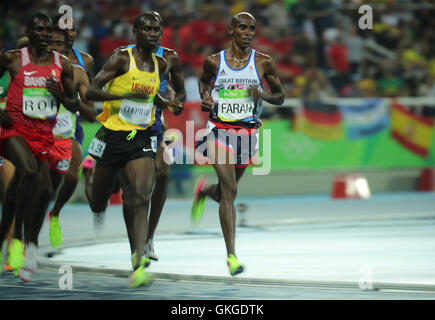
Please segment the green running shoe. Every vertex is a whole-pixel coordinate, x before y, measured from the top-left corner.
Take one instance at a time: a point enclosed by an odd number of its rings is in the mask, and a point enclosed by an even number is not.
[[[145,270],[146,257],[142,257],[141,260],[139,268],[137,269],[130,275],[128,287],[130,288],[134,288],[139,286],[148,285],[151,283],[152,279],[152,275]]]
[[[56,217],[50,215],[49,218],[49,240],[53,248],[58,249],[61,247],[62,243],[62,233],[60,228],[59,219],[60,218]]]
[[[201,221],[205,206],[206,198],[206,196],[200,197],[199,194],[204,188],[207,182],[207,178],[203,177],[205,176],[200,176],[197,181],[194,188],[194,198],[191,210],[191,219],[192,223],[197,224]]]
[[[135,269],[137,261],[137,254],[136,252],[132,255],[131,259],[132,261],[132,265],[133,269]],[[144,266],[145,268],[149,267],[149,266],[151,263],[151,261],[149,257],[146,257],[141,259],[145,259],[145,263]]]
[[[17,274],[17,271],[23,267],[25,262],[24,251],[24,247],[22,243],[19,239],[12,239],[11,243],[9,247],[8,261],[9,265],[13,268],[15,274]]]
[[[234,276],[244,271],[244,267],[233,254],[231,254],[228,256],[227,263],[231,276]]]

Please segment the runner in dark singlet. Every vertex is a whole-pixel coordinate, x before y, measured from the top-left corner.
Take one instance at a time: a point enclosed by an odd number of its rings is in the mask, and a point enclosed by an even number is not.
[[[60,226],[58,222],[59,214],[63,207],[71,198],[77,186],[79,179],[79,169],[82,162],[83,154],[81,145],[84,138],[84,134],[82,126],[80,124],[80,115],[86,120],[91,122],[95,121],[95,116],[87,116],[87,114],[82,112],[76,115],[75,124],[75,131],[71,140],[72,146],[72,157],[70,162],[68,171],[63,175],[64,177],[63,181],[59,189],[56,200],[49,214],[49,217],[55,217],[49,220],[53,222],[50,225],[50,232],[57,235],[55,239],[61,239],[61,235]],[[65,44],[65,50],[61,53],[66,56],[72,65],[77,65],[84,69],[89,78],[89,83],[92,79],[93,75],[94,60],[90,55],[73,48],[73,45],[78,33],[77,28],[73,22],[73,29],[65,29],[67,36]],[[53,20],[54,25],[58,26],[61,15],[57,15]],[[55,241],[56,245],[58,245],[60,241]]]

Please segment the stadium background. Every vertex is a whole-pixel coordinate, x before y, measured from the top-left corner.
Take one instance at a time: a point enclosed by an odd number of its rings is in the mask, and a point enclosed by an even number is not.
[[[435,97],[435,6],[433,1],[384,1],[298,0],[204,1],[77,1],[73,3],[45,0],[32,2],[18,0],[2,4],[0,26],[1,46],[7,50],[14,48],[17,40],[24,35],[26,17],[42,9],[51,16],[57,14],[60,6],[66,3],[73,8],[73,16],[80,32],[73,47],[89,53],[95,58],[95,75],[114,49],[123,45],[133,43],[132,22],[137,14],[152,9],[160,12],[164,21],[164,32],[162,45],[176,50],[182,62],[188,100],[182,119],[195,120],[195,128],[205,127],[206,115],[199,111],[197,81],[204,58],[229,46],[226,27],[232,14],[246,10],[257,18],[257,34],[252,47],[273,57],[286,92],[286,101],[283,107],[265,107],[263,114],[263,129],[272,129],[271,155],[272,163],[270,174],[263,176],[252,175],[250,170],[241,182],[239,195],[260,196],[330,193],[334,179],[341,173],[360,173],[366,177],[372,192],[381,192],[417,190],[423,168],[435,167],[433,111],[432,105]],[[214,175],[211,166],[174,165],[172,169],[170,197],[189,196],[197,174]],[[373,30],[358,29],[358,7],[367,3],[373,7]],[[86,135],[84,151],[98,128],[98,124],[84,124]],[[82,183],[72,201],[84,201]],[[168,114],[168,123],[183,130]],[[349,107],[361,112],[349,116]]]

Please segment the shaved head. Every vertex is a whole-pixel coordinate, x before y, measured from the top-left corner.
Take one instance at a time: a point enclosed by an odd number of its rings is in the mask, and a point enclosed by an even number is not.
[[[160,24],[163,24],[163,20],[160,14],[156,11],[147,11],[146,14],[150,14],[154,16],[159,20]]]
[[[234,27],[244,19],[250,19],[255,22],[257,21],[255,19],[250,13],[246,12],[240,12],[232,17],[231,22],[231,26],[233,26]]]

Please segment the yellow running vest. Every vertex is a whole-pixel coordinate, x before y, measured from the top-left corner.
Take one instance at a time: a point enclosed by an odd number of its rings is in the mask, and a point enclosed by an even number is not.
[[[106,87],[106,91],[115,95],[123,95],[136,92],[146,93],[150,96],[147,100],[127,99],[109,101],[105,101],[103,105],[104,107],[103,112],[95,118],[105,127],[111,130],[117,131],[144,130],[151,126],[155,120],[155,112],[154,99],[159,89],[160,83],[159,72],[159,68],[156,56],[152,53],[152,58],[154,62],[154,72],[146,72],[138,69],[135,62],[135,59],[132,53],[132,47],[126,49],[130,58],[130,63],[128,72],[122,75],[117,77],[109,82]]]

